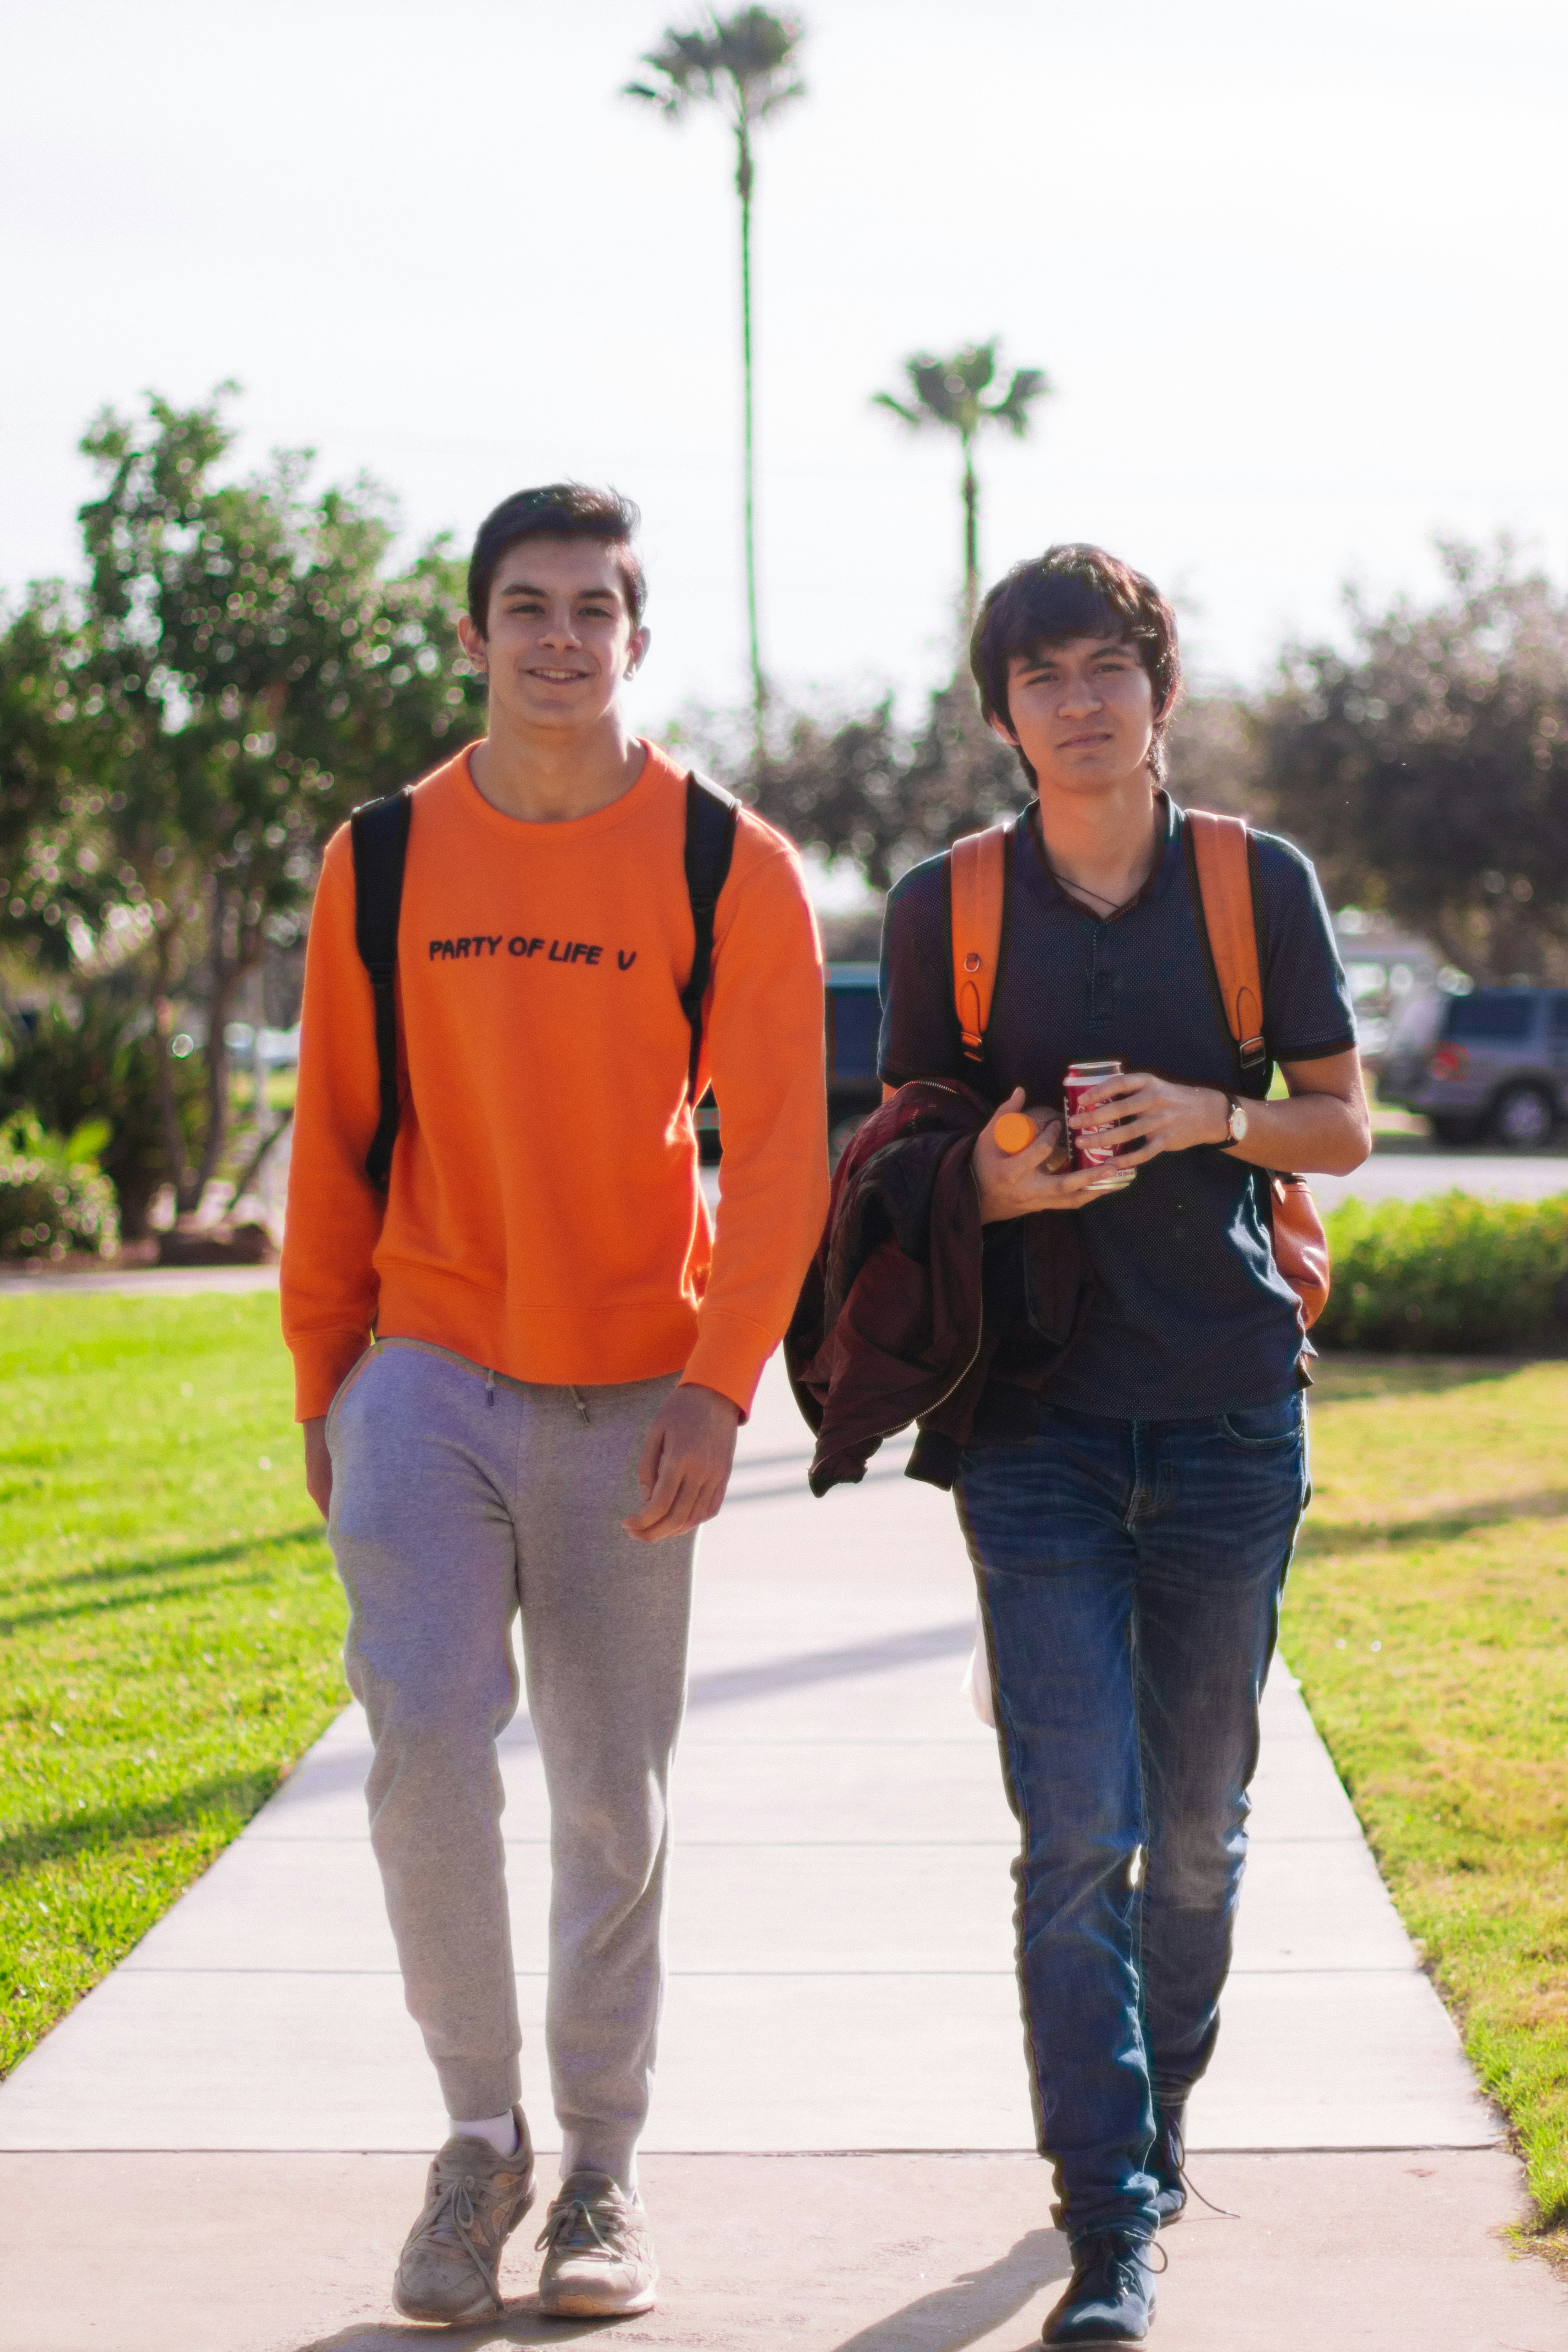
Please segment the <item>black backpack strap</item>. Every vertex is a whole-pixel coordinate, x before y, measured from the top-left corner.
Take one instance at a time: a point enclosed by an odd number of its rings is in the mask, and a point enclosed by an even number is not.
[[[711,975],[716,905],[731,865],[739,804],[731,793],[695,770],[686,778],[685,868],[695,937],[691,973],[679,999],[691,1032],[686,1098],[694,1107],[703,1035],[703,1003]]]
[[[412,807],[408,788],[388,796],[364,804],[351,813],[350,824],[356,893],[356,944],[372,987],[380,1095],[380,1119],[365,1161],[366,1175],[378,1191],[386,1191],[400,1115],[397,1063],[397,1027],[394,987],[402,894]]]

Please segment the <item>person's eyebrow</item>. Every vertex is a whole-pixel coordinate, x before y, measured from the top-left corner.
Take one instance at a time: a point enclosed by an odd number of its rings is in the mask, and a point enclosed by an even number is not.
[[[535,598],[543,601],[549,593],[544,588],[526,582],[510,582],[497,592],[503,600]],[[601,602],[612,604],[617,601],[618,592],[612,586],[588,588],[576,592],[579,603]]]

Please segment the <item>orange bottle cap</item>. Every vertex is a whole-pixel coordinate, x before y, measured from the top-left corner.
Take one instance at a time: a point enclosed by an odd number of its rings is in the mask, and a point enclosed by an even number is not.
[[[1009,1156],[1024,1151],[1036,1139],[1037,1131],[1033,1121],[1021,1112],[1014,1111],[1002,1114],[996,1121],[995,1139],[999,1150]]]

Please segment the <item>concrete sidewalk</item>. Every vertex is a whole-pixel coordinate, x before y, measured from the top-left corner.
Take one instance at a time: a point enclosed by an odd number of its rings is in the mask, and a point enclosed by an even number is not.
[[[632,2345],[814,2352],[1022,2352],[1068,2269],[1030,2140],[1012,1963],[1009,1860],[1016,1845],[993,1748],[956,1690],[972,1629],[972,1590],[947,1500],[904,1480],[884,1454],[862,1487],[813,1504],[802,1486],[807,1442],[775,1367],[745,1438],[732,1500],[704,1544],[691,1711],[678,1770],[669,2007],[644,2179],[667,2275],[661,2310],[616,2332]],[[422,2340],[462,2345],[561,2340],[591,2331],[537,2318],[529,2232],[515,2241],[506,2277],[517,2300],[496,2326],[434,2335],[392,2320],[386,2287],[443,2117],[397,1979],[363,1822],[363,1727],[350,1710],[182,1904],[0,2089],[1,2352],[384,2352]],[[1561,2352],[1568,2302],[1543,2266],[1511,2259],[1496,2237],[1520,2204],[1520,2177],[1396,1916],[1301,1699],[1282,1670],[1271,1685],[1252,1864],[1219,2058],[1193,2108],[1197,2184],[1239,2220],[1197,2211],[1172,2234],[1155,2342],[1175,2352],[1420,2344],[1424,2352]],[[544,2147],[555,2139],[541,2063],[547,1819],[536,1750],[520,1719],[504,1748],[528,2101]]]
[[[1490,1201],[1531,1202],[1568,1192],[1568,1144],[1530,1153],[1450,1148],[1399,1138],[1375,1143],[1371,1157],[1348,1177],[1312,1176],[1311,1190],[1325,1213],[1352,1197],[1371,1204],[1386,1200],[1416,1201],[1454,1191]]]

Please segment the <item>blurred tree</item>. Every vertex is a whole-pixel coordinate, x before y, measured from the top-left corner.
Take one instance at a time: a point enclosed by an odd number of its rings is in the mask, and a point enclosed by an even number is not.
[[[800,20],[753,5],[724,19],[710,12],[703,25],[688,31],[667,30],[659,47],[642,58],[655,79],[625,84],[623,94],[657,106],[670,120],[679,121],[695,104],[718,106],[735,135],[737,157],[736,184],[740,205],[741,295],[744,404],[744,524],[754,736],[760,751],[767,689],[760,658],[756,583],[751,219],[754,184],[753,130],[803,93],[806,87],[796,68],[804,29]]]
[[[76,642],[75,621],[58,583],[38,583],[8,617],[0,610],[0,871],[56,814],[57,781],[67,752],[68,730],[60,724],[62,709],[72,706],[71,656]]]
[[[1568,600],[1540,572],[1521,569],[1515,548],[1504,540],[1490,551],[1441,541],[1448,592],[1426,610],[1402,597],[1378,614],[1351,597],[1354,649],[1292,648],[1259,717],[1264,757],[1261,782],[1280,824],[1315,856],[1333,902],[1382,908],[1437,941],[1453,963],[1487,981],[1568,979]]]
[[[977,485],[972,456],[976,436],[988,425],[1004,425],[1021,440],[1030,430],[1030,412],[1035,402],[1052,391],[1042,370],[1017,370],[1006,391],[988,402],[983,396],[996,377],[998,338],[943,359],[921,352],[904,362],[914,399],[908,403],[883,391],[873,395],[873,402],[897,415],[914,430],[936,425],[956,433],[963,455],[964,559],[963,621],[966,636],[972,626],[978,601]]]
[[[1243,696],[1225,692],[1183,695],[1171,724],[1167,740],[1168,780],[1172,794],[1179,805],[1244,816],[1255,825],[1269,827],[1273,814],[1262,783],[1263,757],[1251,706]]]
[[[482,727],[482,690],[455,650],[462,571],[437,541],[398,574],[384,572],[396,527],[387,499],[368,483],[305,498],[306,452],[278,455],[265,472],[238,482],[214,479],[232,440],[217,396],[186,412],[153,398],[140,423],[105,413],[81,444],[103,476],[102,495],[80,510],[89,577],[78,596],[38,590],[10,624],[0,656],[0,713],[8,727],[0,765],[6,933],[41,971],[87,980],[127,967],[151,1003],[165,1165],[183,1212],[194,1207],[223,1160],[231,1124],[226,1033],[243,984],[273,942],[290,941],[303,928],[323,841],[355,803],[415,777]],[[200,1008],[206,1111],[199,1151],[189,1151],[174,1066],[174,999]]]
[[[751,767],[741,783],[763,815],[831,859],[850,857],[874,888],[884,889],[907,867],[956,838],[1025,804],[1031,793],[1016,755],[982,723],[968,677],[962,675],[932,694],[923,723],[911,736],[897,729],[890,697],[869,713],[831,725],[803,715],[792,720],[783,749]]]

